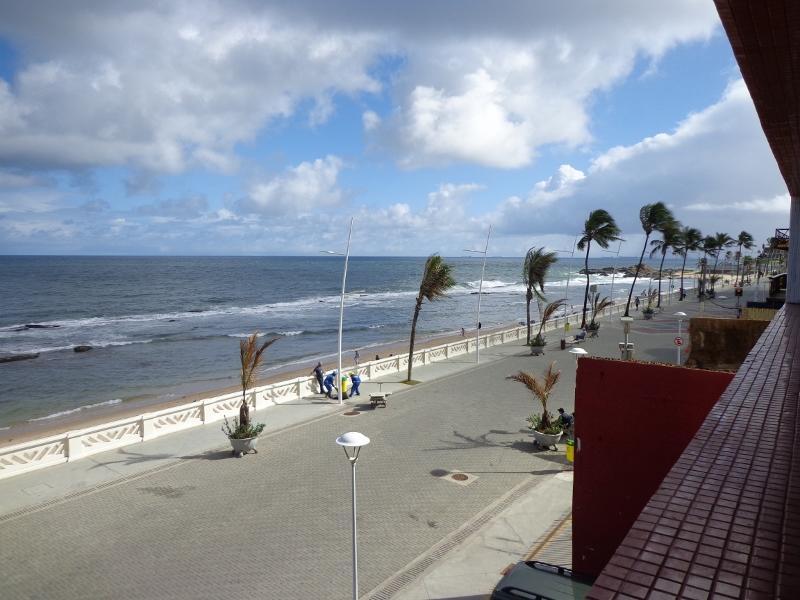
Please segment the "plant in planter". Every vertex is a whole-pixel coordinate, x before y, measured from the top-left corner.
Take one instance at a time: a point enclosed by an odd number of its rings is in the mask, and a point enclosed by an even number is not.
[[[247,390],[252,387],[263,359],[265,350],[280,338],[272,338],[258,345],[258,333],[254,333],[247,338],[240,341],[240,361],[241,365],[240,378],[242,389],[242,403],[240,407],[238,418],[234,418],[232,426],[226,418],[222,430],[230,440],[234,456],[241,456],[251,451],[257,452],[255,447],[259,435],[264,429],[264,423],[252,424],[250,417],[249,406],[247,400]]]
[[[559,420],[555,418],[548,410],[547,405],[550,395],[560,379],[561,372],[555,369],[555,361],[549,365],[541,377],[522,371],[506,378],[522,383],[534,396],[541,404],[541,414],[533,413],[527,419],[536,444],[545,448],[549,448],[557,443],[563,434],[563,430]]]
[[[540,308],[540,325],[537,335],[530,341],[531,353],[533,355],[539,355],[544,354],[544,348],[546,344],[546,339],[543,333],[544,327],[546,323],[555,313],[558,309],[564,306],[566,300],[558,300],[547,304],[543,309]]]
[[[642,310],[645,320],[650,320],[654,317],[655,310],[653,306],[658,296],[658,290],[649,290],[645,295],[647,306]]]
[[[613,304],[609,297],[600,298],[599,294],[594,296],[592,303],[592,310],[591,319],[587,326],[587,330],[591,332],[596,332],[600,329],[600,324],[596,322],[597,317],[608,307]]]

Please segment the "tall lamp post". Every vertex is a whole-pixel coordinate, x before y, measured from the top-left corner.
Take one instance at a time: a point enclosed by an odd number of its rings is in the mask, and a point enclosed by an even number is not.
[[[483,284],[488,247],[492,227],[490,224],[485,246],[484,251],[466,249],[463,251],[471,253],[482,254],[483,258],[480,282],[479,285],[478,302],[476,324],[476,363],[479,363],[480,335],[480,314],[482,291],[482,284]]]
[[[625,360],[631,360],[631,353],[629,345],[629,336],[631,323],[634,321],[633,317],[628,316],[624,316],[620,318],[620,319],[623,324],[623,328],[625,337],[624,346],[622,350],[622,358]]]
[[[346,456],[352,467],[352,536],[353,600],[358,600],[357,536],[356,505],[357,500],[356,493],[356,463],[358,459],[361,447],[365,446],[370,443],[370,439],[364,435],[358,432],[348,432],[340,436],[336,439],[336,443],[343,447]]]
[[[568,266],[567,279],[565,291],[564,318],[565,318],[564,327],[564,335],[562,338],[562,342],[565,340],[568,327],[568,307],[570,306],[568,297],[571,271],[571,266]],[[555,252],[569,254],[572,259],[574,256],[575,248],[578,238],[576,236],[571,250],[557,250]],[[562,344],[562,350],[563,348],[563,342]]]
[[[688,316],[684,311],[680,311],[673,314],[678,318],[677,336],[676,340],[681,337],[681,328],[682,320]],[[676,344],[676,352],[677,350],[676,359],[676,363],[679,367],[681,364],[681,346]]]
[[[614,295],[613,296],[615,278],[616,270],[616,264],[612,270],[612,279],[610,291],[610,294],[609,294],[612,304],[615,304]],[[612,254],[615,254],[618,260],[621,249],[622,240],[619,240],[618,248],[616,252],[600,248],[601,251]]]
[[[345,257],[343,273],[338,334],[338,366],[336,382],[339,405],[343,403],[342,386],[342,342],[343,316],[347,271],[353,222],[354,218],[351,216],[349,227],[345,254],[329,250],[320,251],[323,253]]]

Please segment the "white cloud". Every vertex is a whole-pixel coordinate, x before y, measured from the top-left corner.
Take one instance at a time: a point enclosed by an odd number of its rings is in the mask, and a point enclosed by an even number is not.
[[[622,248],[630,253],[639,241],[638,208],[644,204],[660,200],[666,202],[682,222],[705,231],[739,231],[743,228],[742,217],[747,212],[746,228],[758,238],[764,238],[784,223],[788,208],[786,188],[765,139],[745,85],[740,79],[730,84],[720,100],[680,122],[674,131],[651,136],[635,144],[613,148],[593,159],[585,177],[564,187],[564,194],[544,212],[536,210],[535,193],[525,200],[515,197],[506,201],[490,217],[498,223],[498,232],[515,235],[526,233],[578,232],[589,211],[603,207],[615,217],[629,243]]]
[[[778,213],[788,217],[790,208],[791,196],[787,193],[778,195],[768,199],[755,198],[751,200],[726,203],[715,203],[705,202],[689,204],[684,207],[687,211],[712,212],[720,213],[727,210],[752,212],[763,213]]]
[[[4,6],[0,11],[0,36],[21,50],[20,65],[12,87],[0,78],[0,164],[45,168],[72,168],[106,166],[132,166],[158,172],[178,173],[194,165],[229,172],[236,167],[235,144],[252,140],[270,121],[291,115],[305,98],[317,99],[309,119],[319,125],[334,111],[329,89],[346,95],[380,89],[367,70],[379,47],[373,31],[336,31],[321,23],[300,23],[281,17],[275,7],[200,0],[193,2],[156,3],[131,5],[96,3]]]
[[[0,35],[22,52],[13,83],[0,79],[0,163],[48,168],[130,166],[174,174],[196,165],[228,172],[236,168],[235,145],[253,140],[266,125],[292,115],[304,101],[313,100],[307,119],[313,127],[328,120],[334,111],[335,94],[356,95],[381,91],[372,69],[385,56],[403,57],[403,65],[391,84],[396,107],[381,124],[377,113],[364,113],[364,125],[381,142],[395,150],[402,165],[415,166],[461,161],[506,168],[529,164],[542,144],[580,145],[591,139],[587,106],[593,92],[606,89],[629,74],[638,55],[654,60],[677,43],[708,38],[717,26],[717,16],[711,3],[682,0],[655,4],[632,0],[599,3],[587,0],[564,3],[511,3],[499,8],[475,1],[453,5],[410,1],[389,12],[380,3],[299,1],[293,3],[199,0],[164,3],[110,4],[99,2],[68,4],[59,1],[7,4],[0,10]]]
[[[267,214],[302,214],[336,206],[342,202],[342,192],[337,185],[338,174],[343,167],[343,161],[335,156],[328,156],[311,162],[305,162],[268,181],[255,183],[251,186],[248,196],[240,202],[240,207],[245,211]]]

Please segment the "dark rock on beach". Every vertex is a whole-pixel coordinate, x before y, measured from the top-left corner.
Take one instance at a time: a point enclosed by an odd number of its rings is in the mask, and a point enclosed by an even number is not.
[[[93,347],[89,345],[80,345],[73,347],[73,351],[77,353],[87,352],[93,349]]]
[[[21,354],[6,356],[0,356],[0,363],[5,363],[26,360],[34,359],[39,357],[39,353],[34,353],[30,354]]]

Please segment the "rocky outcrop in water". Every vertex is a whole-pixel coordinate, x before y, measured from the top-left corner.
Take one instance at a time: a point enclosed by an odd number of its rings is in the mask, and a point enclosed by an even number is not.
[[[89,345],[78,345],[74,347],[73,346],[73,351],[77,353],[87,352],[93,349],[93,347]]]
[[[34,359],[39,357],[39,353],[31,353],[29,354],[20,354],[5,356],[0,356],[0,363],[6,363]]]
[[[616,270],[616,275],[619,277],[632,277],[636,276],[636,265],[616,268],[614,267],[590,268],[588,272],[589,275],[598,275],[611,276]],[[642,265],[639,272],[639,277],[648,278],[657,277],[659,271],[647,265]],[[586,275],[587,271],[585,268],[579,269],[579,274]],[[665,269],[665,275],[667,272]]]

